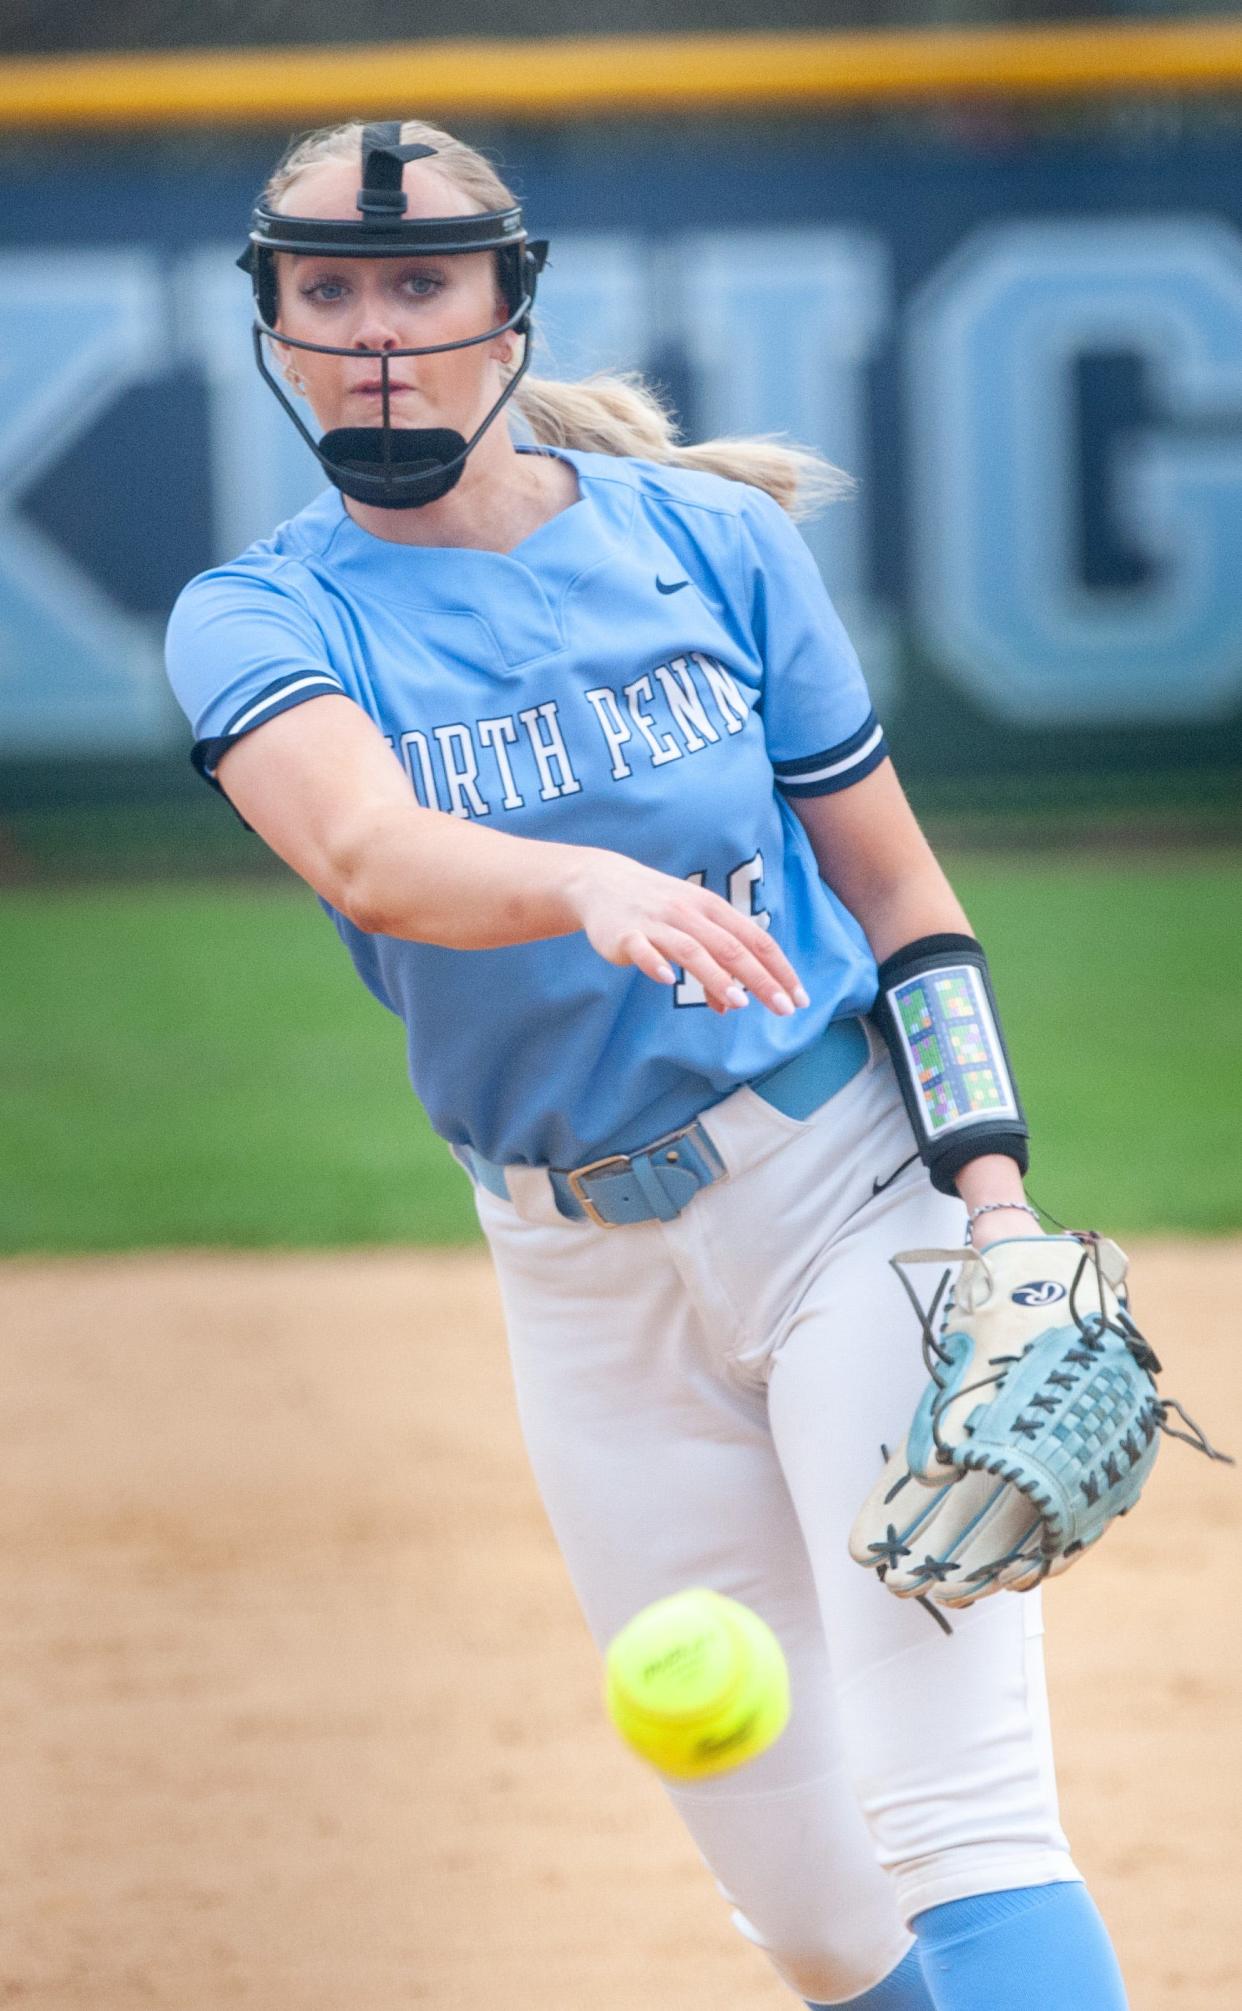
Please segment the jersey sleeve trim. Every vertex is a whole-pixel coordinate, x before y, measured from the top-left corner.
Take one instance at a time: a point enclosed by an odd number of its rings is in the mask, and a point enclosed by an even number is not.
[[[821,795],[834,792],[849,786],[871,773],[887,757],[888,749],[883,730],[872,709],[858,730],[845,740],[819,753],[794,760],[773,763],[776,785],[786,797],[794,798]]]
[[[256,697],[248,699],[227,723],[222,733],[197,742],[191,750],[191,760],[197,772],[212,786],[219,789],[216,770],[224,753],[244,735],[294,706],[321,695],[348,695],[341,681],[329,671],[317,671],[312,673],[298,672],[279,678]]]

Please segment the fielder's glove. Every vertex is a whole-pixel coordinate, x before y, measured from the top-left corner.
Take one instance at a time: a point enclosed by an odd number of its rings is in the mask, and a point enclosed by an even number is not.
[[[1215,1459],[1233,1461],[1215,1450],[1175,1400],[1158,1396],[1154,1379],[1161,1365],[1129,1315],[1124,1283],[1128,1261],[1115,1243],[1091,1233],[999,1240],[984,1249],[909,1251],[891,1260],[920,1318],[929,1382],[902,1447],[892,1455],[851,1530],[850,1553],[898,1595],[958,1608],[1000,1589],[1026,1590],[1070,1565],[1136,1502],[1155,1460],[1162,1433],[1181,1438]],[[947,1270],[929,1307],[922,1307],[903,1266],[923,1261],[961,1265],[952,1291]],[[1191,1429],[1182,1433],[1168,1422],[1174,1410]],[[943,1298],[939,1332],[932,1325]]]

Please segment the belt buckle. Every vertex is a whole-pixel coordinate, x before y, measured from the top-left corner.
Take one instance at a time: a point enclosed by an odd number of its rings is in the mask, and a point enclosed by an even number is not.
[[[594,1203],[583,1190],[581,1183],[587,1177],[605,1168],[626,1169],[633,1163],[631,1155],[616,1154],[608,1156],[566,1172],[565,1179],[574,1197],[590,1221],[601,1228],[611,1228],[619,1225],[609,1222],[600,1215]]]
[[[605,1168],[629,1169],[636,1158],[645,1158],[686,1138],[699,1127],[701,1120],[697,1117],[631,1153],[610,1155],[566,1173],[565,1178],[574,1197],[592,1222],[602,1228],[611,1228],[625,1225],[611,1222],[601,1216],[581,1184],[585,1178]],[[715,1160],[718,1171],[724,1172],[723,1161],[709,1139],[704,1136],[709,1158]]]

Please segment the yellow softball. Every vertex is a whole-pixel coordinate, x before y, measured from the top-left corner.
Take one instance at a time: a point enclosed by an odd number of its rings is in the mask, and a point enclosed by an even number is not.
[[[775,1741],[789,1720],[789,1675],[780,1643],[766,1623],[746,1605],[705,1588],[692,1588],[659,1600],[638,1612],[612,1640],[606,1655],[605,1700],[609,1714],[628,1745],[660,1771],[677,1779],[694,1779],[730,1770],[757,1756]]]

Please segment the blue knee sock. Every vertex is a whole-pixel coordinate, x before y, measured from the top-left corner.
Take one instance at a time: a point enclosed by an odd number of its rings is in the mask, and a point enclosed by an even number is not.
[[[835,2007],[835,2011],[936,2011],[924,1980],[917,1948],[912,1947],[899,1966],[870,1990]],[[809,2005],[807,2011],[828,2011],[828,2007]]]
[[[1082,1882],[1068,1881],[978,1895],[939,1905],[917,1915],[913,1922],[921,1963],[935,2011],[1128,2011],[1125,1987],[1105,1925]]]

